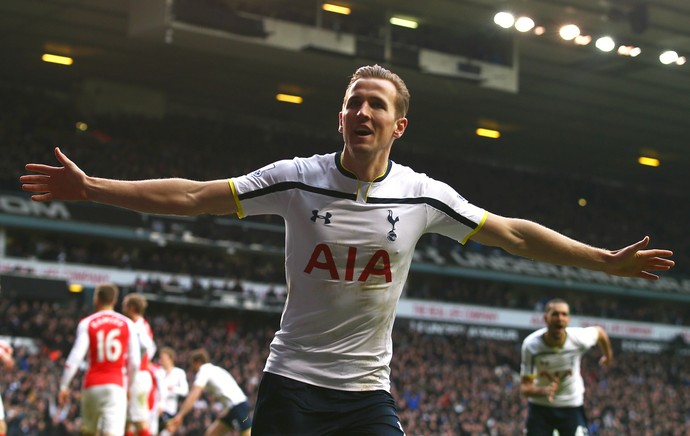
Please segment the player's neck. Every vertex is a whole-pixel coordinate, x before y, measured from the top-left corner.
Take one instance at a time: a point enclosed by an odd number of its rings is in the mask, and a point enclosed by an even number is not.
[[[341,159],[341,163],[345,169],[355,175],[358,180],[365,182],[372,182],[384,174],[388,167],[389,158],[388,153],[382,153],[382,152],[371,154],[362,153],[355,156],[353,151],[345,147]]]
[[[565,343],[567,336],[566,331],[556,337],[548,332],[543,334],[543,339],[546,344],[550,346],[561,347]]]

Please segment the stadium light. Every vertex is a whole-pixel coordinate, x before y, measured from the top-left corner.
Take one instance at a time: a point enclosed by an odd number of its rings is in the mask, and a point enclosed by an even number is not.
[[[70,285],[69,283],[68,289],[70,293],[79,293],[83,292],[84,288],[82,284],[75,283],[71,283]]]
[[[41,59],[45,62],[49,63],[53,63],[68,66],[73,64],[73,59],[69,57],[51,54],[45,53],[47,54],[43,54]]]
[[[677,62],[679,58],[677,52],[671,50],[663,52],[659,57],[659,60],[662,64],[666,65]]]
[[[535,26],[535,25],[534,21],[530,18],[526,16],[522,16],[517,19],[515,23],[515,27],[518,31],[523,33],[532,30]]]
[[[595,46],[600,50],[604,52],[608,52],[612,51],[615,47],[616,45],[613,39],[609,36],[605,36],[597,39],[596,43],[595,41]]]
[[[574,44],[583,46],[587,45],[592,41],[592,37],[588,35],[579,35],[574,38]]]
[[[324,11],[345,15],[349,15],[351,14],[351,10],[350,8],[329,3],[325,3],[321,6]]]
[[[638,158],[638,163],[645,166],[657,167],[660,166],[660,162],[658,159],[650,157],[642,156]]]
[[[573,40],[575,38],[580,35],[580,31],[579,27],[573,24],[563,25],[559,30],[559,34],[561,38],[567,41]]]
[[[299,96],[295,95],[285,94],[280,93],[276,95],[276,100],[283,102],[295,104],[300,104],[303,102],[303,98]]]
[[[618,48],[617,52],[619,55],[626,56],[634,57],[638,56],[641,52],[641,50],[639,47],[622,45]]]
[[[494,23],[500,26],[507,29],[514,26],[516,30],[522,33],[531,31],[538,36],[545,34],[546,30],[542,25],[537,26],[533,20],[527,16],[521,16],[517,19],[512,13],[505,11],[499,11],[494,16]],[[570,23],[561,26],[558,33],[563,40],[572,41],[577,45],[584,46],[589,45],[592,41],[592,36],[581,34],[581,30],[577,25]],[[659,57],[660,62],[666,65],[673,64],[680,66],[687,64],[687,58],[678,54],[677,52],[670,50],[661,54]],[[596,40],[595,45],[599,50],[606,52],[610,52],[616,49],[617,45],[612,36],[603,36]],[[617,49],[617,53],[622,56],[637,57],[643,52],[640,47],[629,45],[620,45]]]
[[[390,24],[398,26],[412,29],[416,29],[418,27],[418,23],[417,21],[411,19],[394,16],[389,19]]]
[[[496,139],[500,138],[501,134],[498,130],[489,129],[485,128],[477,128],[476,130],[476,134],[481,137]]]
[[[506,29],[512,27],[515,22],[515,17],[511,13],[507,12],[498,12],[494,17],[494,22],[501,27]]]

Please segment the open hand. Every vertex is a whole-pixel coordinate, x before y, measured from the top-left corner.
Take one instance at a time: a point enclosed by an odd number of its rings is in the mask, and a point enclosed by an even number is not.
[[[656,280],[660,277],[659,276],[648,271],[665,271],[675,266],[675,261],[666,258],[673,255],[673,251],[661,249],[645,249],[648,245],[650,240],[649,236],[645,236],[642,240],[627,247],[612,252],[612,258],[605,272],[614,275],[626,277],[632,277]]]
[[[56,147],[55,150],[55,155],[58,161],[63,166],[57,167],[41,164],[30,163],[25,166],[25,170],[39,174],[22,175],[19,180],[22,184],[22,190],[35,194],[31,197],[33,201],[45,202],[54,200],[73,201],[87,200],[86,187],[87,176],[82,170]]]

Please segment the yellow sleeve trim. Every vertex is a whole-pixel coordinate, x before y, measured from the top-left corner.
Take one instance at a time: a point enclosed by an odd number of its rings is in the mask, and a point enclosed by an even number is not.
[[[232,193],[233,199],[234,200],[237,212],[237,216],[241,219],[245,217],[236,189],[234,183],[232,179],[228,179],[228,182]]]
[[[483,217],[482,218],[476,228],[467,235],[461,242],[461,244],[465,245],[468,240],[480,230],[483,226],[488,216],[488,211],[484,211]]]

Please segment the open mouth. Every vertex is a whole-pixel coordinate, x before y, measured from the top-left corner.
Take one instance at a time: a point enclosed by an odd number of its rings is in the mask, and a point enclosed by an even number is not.
[[[365,127],[360,127],[356,129],[355,129],[354,133],[359,136],[367,136],[372,134],[372,132],[369,128]]]

